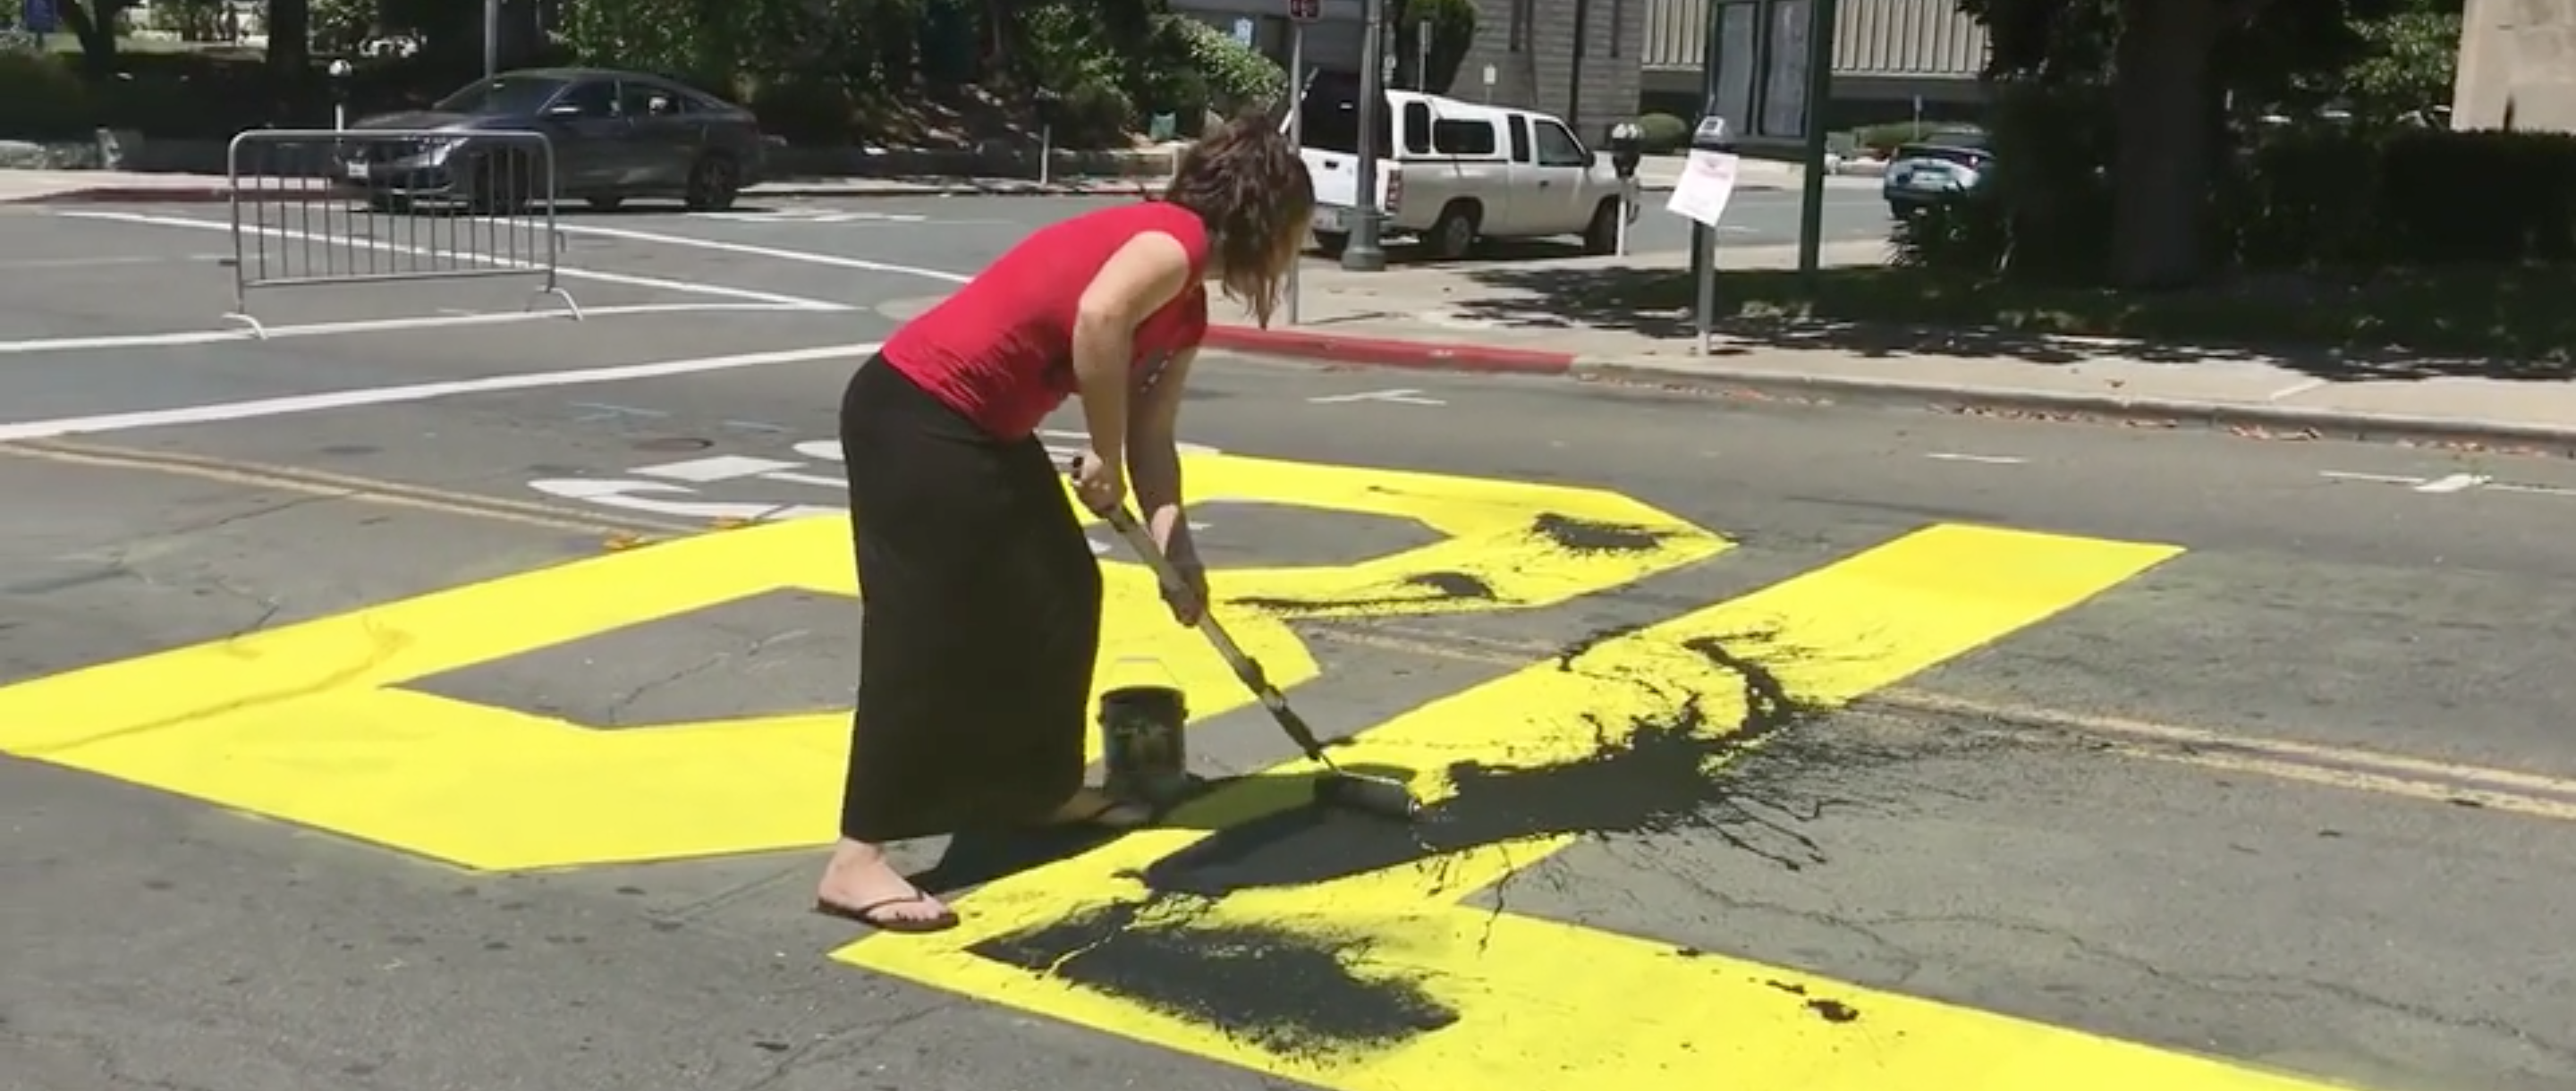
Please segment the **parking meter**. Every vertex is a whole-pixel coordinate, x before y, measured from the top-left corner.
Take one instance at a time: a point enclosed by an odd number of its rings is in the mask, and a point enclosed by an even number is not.
[[[1042,188],[1052,184],[1053,128],[1063,112],[1063,96],[1053,88],[1040,87],[1033,95],[1040,127],[1040,143],[1038,151],[1037,182]]]
[[[1632,122],[1621,122],[1611,127],[1608,136],[1612,164],[1620,183],[1622,213],[1617,222],[1615,253],[1625,257],[1629,251],[1629,226],[1637,216],[1640,207],[1638,183],[1636,177],[1642,158],[1643,128]]]
[[[1712,227],[1694,223],[1692,233],[1692,273],[1695,285],[1695,323],[1700,354],[1708,354],[1716,301],[1714,264],[1717,235]],[[1693,154],[1704,152],[1732,154],[1737,150],[1733,133],[1725,118],[1718,113],[1713,96],[1707,110],[1694,127],[1690,141]]]
[[[353,71],[352,65],[345,59],[334,59],[327,68],[333,102],[334,128],[344,131],[347,127],[347,112],[350,99],[348,81]]]

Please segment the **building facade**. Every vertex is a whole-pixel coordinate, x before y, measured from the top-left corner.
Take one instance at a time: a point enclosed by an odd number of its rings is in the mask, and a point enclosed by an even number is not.
[[[2453,128],[2576,131],[2576,0],[2466,0],[2451,117]]]
[[[1588,140],[1599,140],[1610,126],[1652,109],[1694,118],[1704,109],[1703,63],[1712,48],[1719,55],[1718,106],[1740,133],[1794,132],[1803,118],[1808,0],[1478,0],[1477,32],[1450,96],[1539,109],[1565,117]],[[1933,119],[1959,116],[1983,100],[1977,77],[1988,55],[1985,29],[1957,11],[1955,0],[1839,0],[1834,57],[1835,96],[1824,112],[1829,127],[1902,119],[1914,109]],[[1290,31],[1285,0],[1174,0],[1173,8],[1235,33],[1284,64],[1288,56]],[[1356,73],[1362,53],[1363,0],[1322,0],[1320,21],[1307,25],[1305,56],[1310,68]]]

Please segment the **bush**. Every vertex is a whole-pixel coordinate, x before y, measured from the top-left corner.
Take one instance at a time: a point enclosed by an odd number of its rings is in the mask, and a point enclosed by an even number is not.
[[[1692,133],[1691,123],[1675,115],[1664,113],[1647,113],[1638,118],[1637,123],[1642,132],[1641,145],[1644,151],[1650,154],[1668,154],[1682,149],[1687,145]]]
[[[30,50],[0,52],[0,138],[39,141],[74,140],[90,135],[98,122],[96,106],[85,83],[59,58]]]
[[[758,119],[763,132],[796,145],[835,146],[849,143],[856,104],[849,89],[836,80],[804,79],[765,84],[751,96],[748,105]]]
[[[2576,135],[2540,132],[2457,132],[2412,128],[2383,130],[2319,129],[2273,135],[2240,157],[2222,192],[2221,230],[2237,263],[2259,269],[2546,263],[2576,261]]]
[[[1205,108],[1229,117],[1249,109],[1271,110],[1286,100],[1288,93],[1288,75],[1280,65],[1203,21],[1178,15],[1169,21],[1170,33],[1180,41],[1188,65],[1203,78],[1208,95]]]

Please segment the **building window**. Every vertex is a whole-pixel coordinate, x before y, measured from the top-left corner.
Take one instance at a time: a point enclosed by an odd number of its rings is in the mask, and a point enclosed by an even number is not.
[[[1533,17],[1534,0],[1510,0],[1507,39],[1507,51],[1515,53],[1528,49]]]
[[[1626,27],[1627,0],[1610,0],[1609,37],[1608,56],[1615,58],[1621,56]]]

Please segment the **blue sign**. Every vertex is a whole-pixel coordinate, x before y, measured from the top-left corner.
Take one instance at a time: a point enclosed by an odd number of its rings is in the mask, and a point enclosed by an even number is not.
[[[22,24],[25,30],[35,35],[44,35],[56,32],[58,28],[58,13],[54,0],[23,0],[22,11]]]

